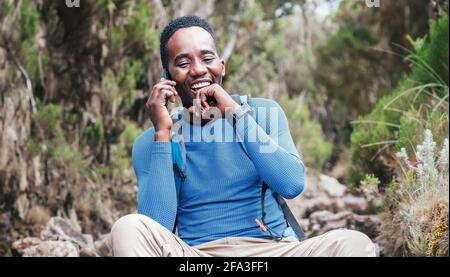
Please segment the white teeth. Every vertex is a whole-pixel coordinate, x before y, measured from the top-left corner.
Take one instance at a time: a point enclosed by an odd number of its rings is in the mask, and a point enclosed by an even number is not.
[[[191,86],[192,89],[197,89],[202,88],[211,84],[208,82],[200,82],[202,83],[198,83]]]

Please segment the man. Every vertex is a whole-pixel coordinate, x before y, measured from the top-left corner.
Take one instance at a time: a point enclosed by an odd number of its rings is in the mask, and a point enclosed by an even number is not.
[[[138,137],[133,147],[133,163],[139,186],[138,199],[138,214],[127,215],[119,219],[112,228],[113,251],[115,256],[369,256],[375,255],[375,247],[366,235],[352,230],[336,230],[300,242],[291,228],[287,226],[283,213],[275,198],[274,192],[289,200],[303,192],[305,169],[290,135],[287,119],[279,105],[272,100],[257,98],[251,100],[251,110],[240,105],[221,87],[222,79],[225,74],[225,63],[218,53],[217,41],[211,28],[205,20],[191,15],[172,20],[161,33],[160,47],[162,64],[168,79],[162,78],[152,89],[147,104],[150,118],[154,126]],[[166,104],[167,100],[174,102],[176,95],[180,97],[184,108],[189,112],[181,121],[183,133],[187,155],[186,166],[186,177],[178,193],[176,189],[176,175],[174,175],[171,143],[173,123]],[[233,140],[192,141],[192,137],[205,134],[206,127],[221,135],[227,128],[232,130]],[[265,198],[266,226],[257,226],[255,219],[261,218],[261,189],[263,180],[269,185]],[[211,109],[218,111],[219,117],[203,116]],[[171,232],[177,227],[178,236]],[[234,121],[229,118],[229,112],[233,115]]]

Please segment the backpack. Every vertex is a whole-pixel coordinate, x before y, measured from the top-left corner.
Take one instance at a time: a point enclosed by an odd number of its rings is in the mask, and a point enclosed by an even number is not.
[[[186,176],[185,170],[186,160],[186,150],[181,132],[181,128],[178,128],[178,133],[172,135],[172,142],[171,140],[172,151],[173,169],[176,177],[175,179],[178,204],[180,203],[181,197],[181,188]],[[283,197],[274,192],[274,195],[284,214],[287,226],[291,227],[300,241],[307,239],[301,227]],[[261,223],[258,219],[254,219],[263,232],[268,232],[271,237],[276,240],[281,240],[283,237],[279,235],[274,235],[270,228],[267,225],[265,221],[266,214],[264,205],[266,192],[269,187],[265,181],[263,181],[261,192]],[[251,106],[251,97],[249,96],[231,95],[234,101],[240,105],[246,103]],[[177,113],[171,116],[174,126],[181,118],[181,113]],[[174,234],[176,230],[178,215],[177,214],[174,225],[173,232]]]

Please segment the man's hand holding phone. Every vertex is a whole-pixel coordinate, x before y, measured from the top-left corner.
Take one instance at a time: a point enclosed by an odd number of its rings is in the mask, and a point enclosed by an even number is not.
[[[176,83],[174,81],[168,80],[161,78],[159,82],[155,85],[153,87],[150,93],[146,106],[151,120],[154,126],[155,130],[155,141],[170,141],[171,137],[171,129],[173,124],[167,106],[167,102],[168,100],[174,103],[175,99],[178,94],[175,88]]]

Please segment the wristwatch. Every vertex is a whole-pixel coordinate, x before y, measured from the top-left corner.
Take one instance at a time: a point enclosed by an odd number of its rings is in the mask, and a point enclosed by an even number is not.
[[[252,111],[251,106],[244,102],[242,105],[230,114],[230,117],[227,118],[228,122],[234,127],[239,119],[240,119],[246,114],[252,114]]]

